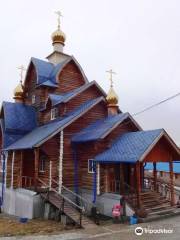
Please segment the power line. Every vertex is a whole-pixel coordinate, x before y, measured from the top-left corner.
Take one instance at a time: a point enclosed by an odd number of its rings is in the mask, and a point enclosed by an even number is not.
[[[161,101],[146,108],[134,114],[132,114],[132,116],[136,116],[147,111],[160,105],[164,103],[177,97],[180,96],[180,93],[178,93]]]
[[[145,108],[145,109],[142,110],[138,112],[131,115],[130,113],[131,116],[136,116],[148,111],[151,110],[151,109],[156,107],[162,104],[175,98],[179,96],[180,96],[180,92],[167,98],[157,103]],[[125,121],[127,122],[121,124],[121,126],[123,126],[128,124],[132,121],[130,119],[129,121]],[[90,130],[88,131],[83,131],[83,133],[88,133],[92,131]],[[71,135],[71,136],[75,134],[63,134],[66,135]],[[96,133],[97,132],[101,130],[96,129]]]

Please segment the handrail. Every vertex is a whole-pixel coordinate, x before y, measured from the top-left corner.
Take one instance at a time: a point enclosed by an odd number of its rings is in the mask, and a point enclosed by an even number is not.
[[[69,189],[63,185],[62,184],[62,188],[66,190],[68,192],[72,194],[82,200],[88,204],[90,204],[92,206],[94,205],[89,201],[83,197]],[[58,186],[58,182],[56,180],[52,179],[52,182],[56,183]],[[63,193],[62,195],[64,196]]]
[[[50,189],[49,184],[48,186],[45,182],[38,178],[38,181],[42,183],[45,187],[47,187],[49,193],[49,189],[50,190],[54,192],[58,195],[62,197],[63,201],[61,208],[62,208],[62,211],[64,211],[64,204],[67,203],[78,209],[79,209],[79,215],[80,213],[79,220],[79,225],[82,226],[82,216],[83,208],[79,206],[72,201],[68,198],[63,195],[63,194],[59,192],[54,188],[52,186]],[[57,183],[56,181],[52,179],[53,182]]]
[[[53,191],[59,195],[68,202],[73,205],[77,208],[82,211],[83,209],[83,208],[79,206],[72,201],[68,198],[66,197],[62,194],[58,192],[55,188],[51,188],[52,192]]]
[[[49,185],[48,185],[43,181],[39,178],[38,177],[38,181],[44,185],[44,187],[50,188],[49,187]]]
[[[81,210],[82,210],[82,208],[76,204],[66,197],[60,193],[54,188],[51,187],[51,190],[55,192],[57,194],[61,196],[63,197],[61,198],[63,198],[70,203],[73,204],[73,205]],[[45,182],[38,178],[38,181],[42,183],[45,187],[49,188],[49,184],[48,186]]]

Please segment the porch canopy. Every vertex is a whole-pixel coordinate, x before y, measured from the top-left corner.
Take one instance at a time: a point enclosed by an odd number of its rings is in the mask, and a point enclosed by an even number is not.
[[[127,163],[135,163],[138,161],[143,161],[148,154],[158,142],[161,138],[163,136],[165,136],[168,141],[173,148],[176,153],[177,156],[180,156],[179,154],[179,150],[176,145],[170,138],[167,134],[163,129],[156,129],[158,130],[142,131],[132,132],[126,133],[121,136],[115,140],[115,141],[111,146],[111,147],[95,157],[95,161],[101,163],[118,163],[122,162]],[[158,159],[158,162],[161,162],[161,159]]]

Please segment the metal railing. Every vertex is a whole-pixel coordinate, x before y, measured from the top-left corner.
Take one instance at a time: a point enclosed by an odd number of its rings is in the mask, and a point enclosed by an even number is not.
[[[60,187],[62,187],[61,191],[61,195],[68,198],[69,199],[77,205],[82,208],[82,212],[87,215],[88,214],[88,210],[92,208],[94,206],[93,203],[92,203],[83,197],[79,194],[75,193],[75,192],[68,188],[63,185]],[[53,188],[57,191],[55,192],[59,192],[59,184],[56,180],[52,179],[52,185],[55,186],[55,185],[57,186]]]
[[[37,180],[40,182],[46,189],[47,187],[47,201],[49,197],[49,192],[52,191],[56,194],[60,196],[62,199],[62,203],[60,209],[59,209],[61,212],[66,214],[65,207],[73,207],[71,208],[78,210],[75,212],[79,213],[79,219],[78,221],[81,228],[82,226],[82,216],[84,209],[82,206],[80,206],[77,204],[67,196],[66,196],[61,192],[60,194],[59,190],[59,186],[58,182],[53,179],[52,180],[52,185],[50,189],[49,186],[49,185],[45,183],[45,182],[40,179]],[[71,191],[63,186],[63,189],[65,189],[71,192]],[[67,215],[70,217],[72,216]]]
[[[146,176],[144,179],[144,188],[147,189],[152,190],[150,191],[155,191],[159,193],[164,197],[170,201],[171,199],[171,191],[170,184],[162,180],[158,179],[155,181],[157,182],[155,182],[153,177],[149,176]]]

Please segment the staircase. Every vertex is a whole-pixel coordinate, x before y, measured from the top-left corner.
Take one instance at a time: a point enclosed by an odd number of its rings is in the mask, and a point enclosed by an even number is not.
[[[57,209],[58,209],[60,214],[64,214],[74,222],[77,226],[82,227],[91,228],[89,227],[94,227],[97,225],[93,222],[85,215],[86,213],[85,204],[84,206],[81,204],[77,204],[76,201],[77,200],[81,199],[81,201],[83,200],[81,196],[75,193],[63,186],[64,191],[60,194],[55,188],[51,188],[51,191],[43,192],[40,193],[41,197],[52,205]],[[67,197],[67,192],[72,194],[73,195],[73,199],[71,195],[71,199],[69,194]],[[84,201],[86,201],[85,198]]]
[[[140,216],[139,221],[142,222],[148,222],[171,216],[180,214],[180,209],[176,208],[176,206],[171,206],[171,204],[169,200],[161,195],[160,193],[150,190],[148,191],[142,192],[140,195],[141,201],[141,205],[145,210],[147,214],[147,217],[145,218],[141,218]],[[137,208],[138,207],[134,208],[136,210]]]
[[[172,208],[170,201],[166,199],[167,198],[161,196],[160,193],[159,193],[152,191],[148,191],[140,194],[141,196],[141,203],[145,209],[148,214],[148,216],[155,214],[162,214],[164,212],[169,212],[173,210],[174,208],[173,206]]]

